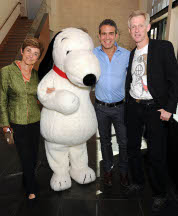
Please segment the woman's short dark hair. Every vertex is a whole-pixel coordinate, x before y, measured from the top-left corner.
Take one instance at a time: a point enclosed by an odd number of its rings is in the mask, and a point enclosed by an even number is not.
[[[42,44],[39,40],[40,39],[35,38],[31,36],[28,36],[24,41],[22,45],[22,51],[24,51],[24,49],[28,46],[32,47],[37,48],[40,50],[40,54],[39,58],[40,58],[44,50],[44,48]]]
[[[115,32],[117,35],[117,31],[118,31],[116,23],[112,20],[110,19],[106,19],[102,21],[99,26],[99,35],[101,32],[101,27],[105,25],[109,25],[115,27]]]

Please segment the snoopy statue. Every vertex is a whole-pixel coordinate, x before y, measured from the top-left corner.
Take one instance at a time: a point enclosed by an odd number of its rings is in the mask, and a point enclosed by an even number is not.
[[[65,190],[71,187],[71,178],[80,184],[87,184],[96,180],[95,172],[88,166],[88,156],[86,142],[96,133],[97,127],[97,121],[94,109],[90,99],[90,95],[91,87],[98,81],[100,74],[100,66],[98,60],[92,52],[94,46],[91,38],[85,31],[75,28],[66,28],[55,35],[49,46],[45,56],[39,67],[39,75],[42,79],[39,84],[37,93],[39,100],[43,106],[42,110],[40,123],[41,133],[45,140],[45,148],[48,162],[53,172],[53,173],[50,183],[52,190],[59,191]],[[47,93],[47,88],[53,88],[55,89],[52,93]]]

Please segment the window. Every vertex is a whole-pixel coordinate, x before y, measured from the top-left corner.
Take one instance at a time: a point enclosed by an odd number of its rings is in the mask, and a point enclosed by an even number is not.
[[[153,16],[154,15],[169,5],[169,0],[152,0],[151,9],[150,7],[151,12],[150,10],[150,16]],[[172,0],[172,2],[176,1],[177,0]]]
[[[163,40],[165,39],[166,27],[167,22],[167,18],[165,18],[160,21],[156,23],[152,24],[150,32],[148,34],[151,39],[156,39]]]

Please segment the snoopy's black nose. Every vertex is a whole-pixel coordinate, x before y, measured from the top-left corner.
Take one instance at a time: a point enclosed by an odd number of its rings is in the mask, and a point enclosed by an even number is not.
[[[96,76],[93,74],[90,74],[86,75],[83,79],[83,81],[84,85],[89,86],[91,86],[95,84],[96,82]]]

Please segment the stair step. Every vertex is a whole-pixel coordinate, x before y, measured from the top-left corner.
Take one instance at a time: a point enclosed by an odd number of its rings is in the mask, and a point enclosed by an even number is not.
[[[1,55],[6,56],[12,56],[18,52],[10,50],[9,50],[7,51],[6,51]]]
[[[18,46],[19,48],[21,44],[16,44],[18,45],[12,45],[8,46],[8,45],[2,50],[5,52],[9,50],[13,50],[17,48]]]
[[[19,38],[23,38],[24,36],[28,31],[25,31],[21,32],[23,31],[20,31],[16,32],[12,33],[14,34],[9,34],[9,38],[16,38],[18,35]]]
[[[1,55],[0,61],[8,58],[13,58],[14,55]]]
[[[12,43],[8,43],[7,42],[6,47],[10,48],[12,45],[12,47],[17,46],[19,46],[20,43],[24,41],[20,41],[18,42]]]
[[[7,41],[4,43],[2,48],[0,52],[0,68],[1,68],[11,63],[15,58],[18,53],[23,42],[26,37],[27,33],[28,33],[31,26],[33,22],[33,20],[29,20],[26,18],[20,18],[19,16],[12,27],[9,32],[7,37]]]

